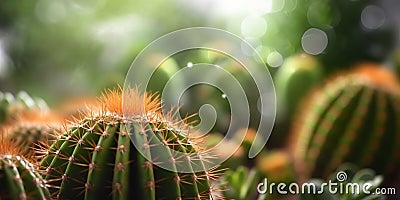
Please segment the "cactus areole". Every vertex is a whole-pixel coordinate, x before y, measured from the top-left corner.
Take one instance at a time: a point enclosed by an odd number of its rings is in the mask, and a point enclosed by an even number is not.
[[[45,178],[55,187],[51,191],[54,197],[60,199],[193,199],[211,199],[211,190],[210,181],[216,174],[206,169],[205,164],[209,160],[199,155],[202,150],[197,147],[196,143],[189,135],[188,126],[182,121],[173,121],[173,112],[167,116],[160,113],[161,103],[155,95],[139,95],[137,90],[132,89],[123,93],[129,96],[129,106],[125,105],[123,115],[122,108],[122,94],[117,91],[108,91],[100,98],[103,106],[102,110],[85,114],[85,118],[77,121],[70,125],[49,148],[42,160],[41,165],[46,172]],[[184,166],[192,171],[179,171],[177,166]],[[144,106],[140,104],[144,102]]]

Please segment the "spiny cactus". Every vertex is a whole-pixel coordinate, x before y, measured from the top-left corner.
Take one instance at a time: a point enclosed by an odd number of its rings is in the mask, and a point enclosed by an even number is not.
[[[21,153],[26,154],[30,154],[31,156],[35,156],[33,150],[39,146],[45,146],[55,139],[54,134],[59,130],[61,130],[61,120],[57,120],[57,116],[47,114],[43,115],[39,113],[31,113],[22,117],[20,117],[16,120],[6,126],[6,140],[12,141],[16,144],[21,147]]]
[[[87,113],[85,117],[71,124],[48,149],[42,150],[44,157],[40,164],[45,172],[45,178],[55,187],[51,190],[52,196],[61,199],[167,199],[209,199],[213,188],[209,183],[216,175],[213,170],[206,170],[204,166],[208,159],[197,154],[201,149],[197,147],[196,143],[189,134],[187,125],[181,121],[173,121],[171,116],[162,115],[160,109],[160,103],[156,96],[147,94],[139,95],[137,90],[127,90],[122,94],[115,90],[106,92],[102,97],[103,110],[99,113]],[[179,166],[186,165],[194,171],[187,173],[167,170],[160,167],[166,164],[176,170]],[[173,150],[184,153],[184,156],[176,157]],[[141,143],[138,148],[142,151],[140,152],[136,149],[133,142]],[[127,99],[123,99],[128,106],[124,108],[122,101],[123,94]],[[167,161],[163,160],[161,154],[169,155]]]
[[[389,70],[371,64],[363,64],[349,72],[338,75],[317,91],[306,103],[293,130],[295,138],[293,152],[302,172],[308,177],[325,177],[342,163],[351,162],[361,167],[369,167],[385,175],[389,175],[395,170],[395,166],[399,164],[400,158],[400,90],[398,81]]]
[[[26,92],[22,91],[15,96],[10,93],[4,93],[0,92],[0,123],[4,122],[15,117],[17,115],[27,110],[37,109],[42,110],[47,110],[48,108],[47,104],[46,103],[43,99],[35,97],[35,98],[30,97]]]
[[[36,169],[36,167],[23,157],[22,157],[17,145],[9,141],[7,141],[1,138],[0,145],[0,199],[12,199],[16,200],[20,199],[50,199],[50,194],[46,186],[46,183]]]
[[[374,174],[376,173],[372,170],[367,168],[359,170],[354,165],[348,164],[342,164],[336,172],[331,175],[328,181],[317,179],[313,179],[307,182],[316,186],[316,191],[313,195],[311,191],[308,195],[307,192],[300,195],[300,200],[317,200],[321,199],[328,200],[372,200],[385,199],[382,195],[378,194],[374,194],[375,189],[381,185],[383,181],[383,176]],[[335,184],[330,188],[326,186],[322,188],[322,183],[328,184],[329,180],[330,181]],[[370,184],[367,192],[363,188],[364,184]],[[348,184],[354,185],[358,185],[353,187],[345,186]],[[336,191],[336,193],[332,193],[331,191]],[[342,187],[342,190],[339,188]]]

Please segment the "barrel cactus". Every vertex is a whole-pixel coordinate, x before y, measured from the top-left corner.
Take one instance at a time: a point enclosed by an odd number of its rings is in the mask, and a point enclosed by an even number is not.
[[[27,110],[35,110],[33,109],[41,110],[43,111],[48,109],[46,102],[43,99],[35,97],[33,98],[23,91],[22,91],[15,95],[14,95],[10,93],[4,93],[0,92],[0,123],[1,123],[14,118],[15,117],[19,114]]]
[[[2,141],[0,141],[0,199],[50,199],[50,194],[47,188],[46,182],[42,178],[36,169],[36,167],[22,156],[20,156],[21,152],[18,150],[17,145],[9,141],[7,141],[2,138]]]
[[[6,139],[13,142],[20,147],[21,153],[25,154],[29,154],[33,156],[32,153],[35,154],[34,149],[40,149],[44,148],[55,139],[55,135],[61,128],[62,124],[61,120],[57,120],[56,121],[57,117],[53,115],[42,115],[38,113],[31,113],[14,121],[6,126]]]
[[[209,199],[213,188],[209,183],[216,175],[214,170],[205,170],[205,164],[206,158],[180,157],[174,157],[172,150],[198,155],[201,150],[189,135],[187,124],[181,121],[173,121],[171,117],[160,114],[160,101],[153,95],[139,95],[137,89],[126,90],[123,94],[117,90],[108,91],[102,97],[103,110],[99,112],[88,112],[84,118],[72,123],[45,152],[40,165],[45,172],[45,178],[55,187],[51,190],[52,196],[61,199],[163,199]],[[161,167],[163,161],[158,160],[162,153],[169,155],[168,164],[174,167],[186,164],[194,170],[187,173],[165,169]],[[124,116],[122,102],[123,95],[127,97],[133,105],[127,109],[128,116]],[[135,149],[135,142],[142,141],[141,146]],[[137,106],[144,102],[144,112]],[[159,147],[163,151],[156,151]],[[150,156],[151,160],[145,159]]]
[[[325,177],[342,163],[351,162],[361,167],[369,167],[380,173],[388,175],[393,173],[400,160],[400,89],[398,81],[391,71],[373,64],[362,64],[351,71],[335,76],[311,96],[307,101],[293,129],[295,139],[293,151],[300,171],[306,176],[302,178],[315,177]]]

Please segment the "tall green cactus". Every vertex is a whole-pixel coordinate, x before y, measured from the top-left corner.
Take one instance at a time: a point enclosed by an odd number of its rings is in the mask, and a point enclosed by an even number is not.
[[[27,199],[50,199],[50,193],[46,187],[46,183],[37,171],[35,166],[28,161],[24,158],[20,156],[15,144],[6,141],[2,139],[0,143],[0,199],[8,199],[12,200]]]
[[[4,122],[14,117],[19,113],[23,112],[25,110],[37,109],[42,110],[47,110],[48,108],[46,103],[43,99],[35,97],[35,98],[30,97],[26,92],[22,91],[16,95],[14,96],[13,94],[9,93],[4,93],[0,92],[0,123]]]
[[[173,150],[185,153],[191,153],[198,155],[197,145],[188,134],[186,125],[181,122],[172,122],[168,116],[164,116],[159,113],[160,103],[154,96],[138,95],[137,91],[127,91],[129,98],[138,104],[145,102],[145,112],[139,111],[137,107],[128,108],[129,117],[123,116],[122,95],[116,91],[111,91],[103,95],[103,111],[96,114],[87,114],[86,117],[70,125],[65,132],[61,134],[56,142],[50,146],[41,163],[42,168],[46,171],[45,179],[51,182],[54,187],[51,191],[54,197],[65,199],[178,199],[210,199],[212,189],[209,181],[216,175],[205,169],[205,159],[194,159],[190,157],[179,158],[173,157]],[[177,170],[177,166],[186,164],[194,170],[203,169],[203,171],[187,173],[172,171],[161,168],[157,164],[163,164],[159,157],[161,156],[160,152],[165,153],[170,156],[168,163]],[[136,149],[130,138],[134,141],[138,142],[142,141],[141,152]],[[157,148],[162,148],[162,151],[157,151]],[[158,139],[162,143],[155,143]],[[147,160],[150,156],[151,162]]]
[[[305,172],[306,178],[313,177],[325,177],[343,162],[350,162],[362,167],[369,167],[380,173],[387,175],[392,173],[400,160],[400,89],[398,81],[391,72],[383,68],[369,64],[364,64],[347,73],[341,74],[333,78],[309,99],[293,129],[296,140],[293,151],[301,171]]]
[[[277,97],[279,101],[278,108],[279,111],[284,112],[281,114],[286,114],[295,112],[297,107],[299,103],[299,99],[304,98],[311,89],[316,85],[322,81],[323,77],[323,68],[316,58],[310,55],[304,54],[297,54],[286,59],[282,66],[278,70],[275,77],[275,84],[277,92]]]

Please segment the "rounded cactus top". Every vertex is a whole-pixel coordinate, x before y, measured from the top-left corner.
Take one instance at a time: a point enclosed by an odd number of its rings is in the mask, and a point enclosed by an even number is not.
[[[363,63],[358,65],[354,68],[354,69],[352,73],[354,74],[358,74],[362,76],[367,80],[380,87],[389,89],[393,92],[398,92],[400,89],[399,81],[394,73],[385,67],[374,63]]]
[[[0,199],[50,199],[50,194],[47,188],[46,182],[40,175],[37,170],[37,167],[28,160],[21,155],[22,151],[18,144],[16,144],[3,138],[2,134],[0,140]]]
[[[213,189],[210,180],[216,177],[214,169],[206,168],[211,159],[199,152],[203,152],[194,138],[190,135],[189,126],[182,120],[174,119],[177,113],[173,111],[163,114],[161,102],[156,95],[144,94],[139,94],[137,89],[129,89],[122,92],[118,90],[108,90],[99,99],[102,105],[82,114],[82,118],[76,120],[60,133],[55,143],[42,152],[44,156],[40,163],[45,174],[45,179],[51,182],[53,186],[51,193],[58,198],[96,199],[100,198],[129,199],[133,198],[142,199],[209,199]]]
[[[318,177],[326,177],[335,167],[344,162],[351,162],[362,167],[369,167],[378,172],[389,176],[395,172],[395,167],[400,161],[399,151],[400,147],[400,125],[399,121],[400,107],[400,85],[398,80],[390,70],[378,64],[365,63],[355,66],[352,70],[340,73],[334,76],[325,84],[317,90],[307,99],[292,128],[294,139],[291,143],[295,157],[298,162],[297,166],[305,176]],[[381,159],[381,155],[385,155],[385,159]]]

